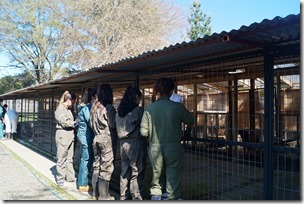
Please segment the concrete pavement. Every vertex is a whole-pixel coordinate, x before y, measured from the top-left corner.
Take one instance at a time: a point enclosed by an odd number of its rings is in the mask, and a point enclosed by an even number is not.
[[[92,200],[90,193],[81,193],[77,190],[77,186],[76,182],[66,182],[63,188],[57,187],[55,179],[55,169],[56,163],[45,157],[33,151],[27,147],[13,140],[0,139],[0,179],[1,183],[0,188],[0,196],[1,200]]]

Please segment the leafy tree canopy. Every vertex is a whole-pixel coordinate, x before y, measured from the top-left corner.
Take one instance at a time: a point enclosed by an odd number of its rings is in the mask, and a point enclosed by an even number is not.
[[[191,8],[191,14],[188,20],[190,27],[187,33],[189,39],[193,41],[197,39],[197,38],[201,38],[205,36],[206,35],[211,35],[211,25],[210,27],[211,20],[211,16],[207,16],[207,15],[203,10],[201,7],[201,3],[197,2],[198,1],[193,1],[193,2],[190,8]]]
[[[29,73],[24,73],[14,76],[7,76],[0,78],[0,94],[2,94],[13,91],[19,89],[25,88],[35,84],[35,80],[33,79]]]

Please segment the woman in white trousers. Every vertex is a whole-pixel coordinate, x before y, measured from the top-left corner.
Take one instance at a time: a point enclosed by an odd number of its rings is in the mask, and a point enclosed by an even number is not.
[[[5,130],[8,139],[13,139],[13,135],[17,133],[18,114],[14,109],[8,109],[4,116]]]

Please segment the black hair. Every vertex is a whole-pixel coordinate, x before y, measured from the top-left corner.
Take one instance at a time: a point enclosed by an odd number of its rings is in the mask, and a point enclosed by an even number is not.
[[[162,78],[158,79],[154,86],[153,91],[153,95],[155,96],[159,93],[161,95],[171,96],[170,95],[171,91],[175,88],[173,79],[169,78]]]
[[[77,98],[75,93],[71,92],[70,91],[71,97],[72,100],[76,100],[76,98]]]
[[[117,109],[118,115],[119,117],[123,117],[126,115],[135,108],[138,107],[137,98],[136,96],[140,97],[142,96],[142,92],[137,88],[130,86],[126,88],[126,90],[120,104],[119,105]]]
[[[109,104],[113,104],[113,94],[111,86],[108,84],[102,84],[98,87],[97,94],[98,100],[104,107]]]
[[[92,97],[96,95],[96,89],[94,88],[87,88],[83,94],[81,101],[81,103],[87,104],[87,103],[91,102],[92,98]]]
[[[128,86],[126,90],[122,99],[122,103],[124,101],[129,101],[136,102],[136,96],[141,97],[142,97],[142,93],[138,88],[130,86]]]

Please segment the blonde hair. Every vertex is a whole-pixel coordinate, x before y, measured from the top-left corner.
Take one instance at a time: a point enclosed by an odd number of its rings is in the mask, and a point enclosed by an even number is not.
[[[69,91],[65,91],[62,95],[60,99],[60,100],[59,104],[63,104],[65,102],[69,99],[71,100],[72,98],[71,93],[70,95]]]

